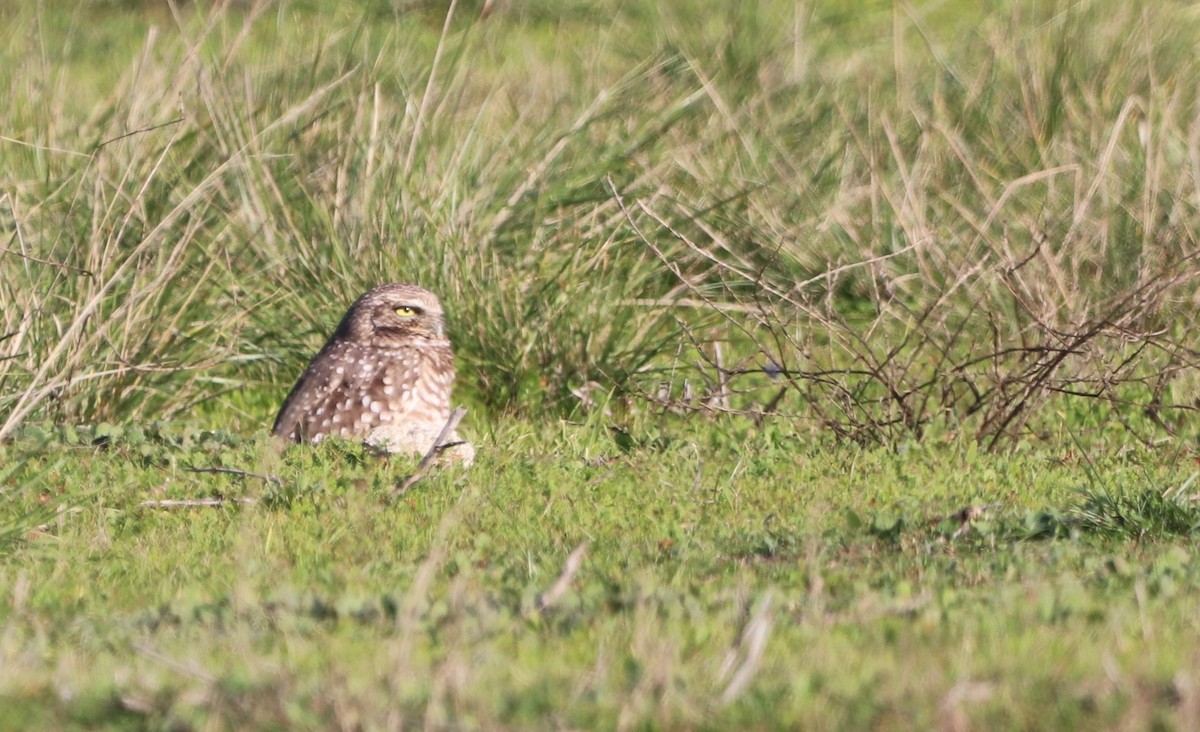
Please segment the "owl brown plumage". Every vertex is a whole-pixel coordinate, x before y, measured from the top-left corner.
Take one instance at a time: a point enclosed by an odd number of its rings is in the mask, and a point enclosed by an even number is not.
[[[375,288],[362,295],[350,308],[324,347],[313,359],[285,401],[274,423],[272,434],[294,441],[318,442],[327,437],[360,438],[388,452],[423,452],[430,447],[449,417],[451,389],[455,377],[452,348],[445,332],[443,309],[434,293],[412,284],[387,284]]]

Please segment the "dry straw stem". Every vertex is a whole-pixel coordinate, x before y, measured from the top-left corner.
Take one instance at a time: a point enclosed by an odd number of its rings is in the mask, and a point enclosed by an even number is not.
[[[435,81],[456,6],[458,0],[451,0],[447,9],[441,35],[437,44],[424,91],[416,117],[404,166],[404,175],[406,179],[411,174],[415,158],[421,141],[428,109],[432,102]]]
[[[726,705],[736,701],[749,686],[761,663],[774,622],[774,617],[771,609],[772,593],[769,589],[759,601],[744,627],[736,647],[730,650],[718,674],[718,681],[729,680],[720,698],[721,703]]]
[[[551,587],[537,597],[537,609],[543,612],[549,609],[565,595],[570,587],[581,566],[589,544],[584,542],[578,545],[568,556],[564,564],[562,572]]]

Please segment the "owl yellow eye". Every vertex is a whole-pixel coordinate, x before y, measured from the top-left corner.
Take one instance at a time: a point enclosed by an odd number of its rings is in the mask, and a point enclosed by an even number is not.
[[[415,308],[408,306],[402,306],[395,309],[395,313],[402,318],[411,318],[417,316],[417,311]]]

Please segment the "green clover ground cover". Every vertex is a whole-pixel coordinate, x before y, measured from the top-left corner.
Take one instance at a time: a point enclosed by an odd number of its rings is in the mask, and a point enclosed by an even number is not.
[[[1193,539],[1200,515],[1187,492],[1192,460],[1136,449],[1088,465],[1078,454],[1035,451],[990,456],[959,440],[895,449],[824,445],[799,450],[768,435],[731,433],[717,425],[622,450],[602,426],[565,424],[551,431],[513,424],[488,436],[476,467],[438,471],[397,497],[393,487],[413,466],[380,460],[349,444],[291,448],[279,456],[264,440],[215,433],[35,431],[3,449],[11,490],[4,516],[3,724],[12,728],[169,727],[193,728],[406,726],[465,727],[925,727],[938,725],[1007,728],[1183,724],[1194,711],[1199,570]],[[220,507],[140,507],[144,501],[224,498]],[[237,467],[281,481],[190,471],[214,466]],[[582,545],[582,559],[556,592],[570,554]],[[1139,506],[1105,503],[1109,495],[1145,497]]]

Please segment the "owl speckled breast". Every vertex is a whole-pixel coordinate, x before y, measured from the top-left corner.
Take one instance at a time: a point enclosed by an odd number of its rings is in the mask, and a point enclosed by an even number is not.
[[[318,442],[329,436],[365,440],[369,445],[387,452],[423,453],[430,448],[451,414],[451,396],[455,376],[452,347],[445,333],[444,312],[435,294],[412,284],[390,284],[374,288],[355,301],[321,351],[313,359],[284,402],[272,430],[273,435],[298,442]],[[461,445],[468,445],[452,435],[451,440]]]

